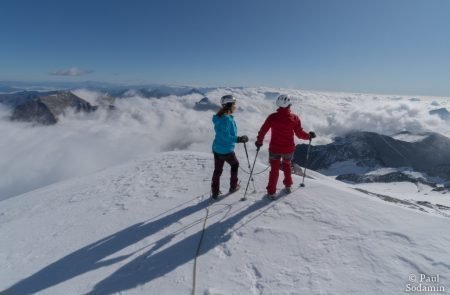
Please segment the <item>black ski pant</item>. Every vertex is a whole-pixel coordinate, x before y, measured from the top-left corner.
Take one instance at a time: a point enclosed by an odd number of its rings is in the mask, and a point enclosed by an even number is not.
[[[218,195],[220,188],[220,178],[223,171],[223,167],[225,162],[226,162],[231,166],[230,189],[236,189],[238,182],[238,174],[239,162],[234,152],[226,154],[222,154],[214,153],[214,163],[215,163],[211,186],[213,195]]]

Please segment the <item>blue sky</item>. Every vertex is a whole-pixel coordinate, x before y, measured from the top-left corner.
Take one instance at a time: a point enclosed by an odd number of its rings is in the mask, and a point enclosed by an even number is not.
[[[131,83],[136,82],[186,84],[213,86],[267,86],[322,90],[385,93],[437,95],[450,95],[450,1],[446,0],[238,0],[182,0],[178,1],[168,0],[88,0],[65,1],[61,0],[1,0],[0,5],[0,80],[43,81],[75,81],[86,80]]]

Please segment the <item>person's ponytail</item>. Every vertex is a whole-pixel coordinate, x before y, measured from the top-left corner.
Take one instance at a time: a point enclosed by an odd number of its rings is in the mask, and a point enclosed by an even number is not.
[[[229,113],[231,110],[233,104],[232,103],[228,103],[224,105],[223,105],[216,114],[218,117],[222,117],[225,114]]]

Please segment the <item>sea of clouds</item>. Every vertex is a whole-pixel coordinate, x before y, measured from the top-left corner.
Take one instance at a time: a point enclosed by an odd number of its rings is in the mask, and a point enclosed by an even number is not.
[[[54,126],[34,126],[28,123],[9,122],[11,110],[0,105],[0,166],[3,176],[0,180],[0,200],[67,179],[85,175],[150,154],[166,151],[183,150],[210,152],[214,131],[211,119],[214,111],[196,111],[193,106],[204,96],[197,94],[183,96],[171,96],[159,99],[136,97],[116,99],[114,112],[100,108],[97,112],[88,114],[68,112]],[[331,142],[334,137],[352,130],[372,131],[389,135],[402,131],[420,132],[431,131],[450,136],[450,123],[435,115],[430,115],[429,111],[443,107],[450,110],[450,99],[446,98],[316,92],[288,89],[260,88],[217,88],[205,94],[213,102],[218,104],[222,95],[231,93],[238,98],[238,107],[235,117],[240,135],[247,134],[250,139],[248,146],[251,159],[255,153],[254,142],[257,132],[267,116],[276,110],[274,102],[278,93],[287,93],[293,96],[294,103],[291,109],[301,118],[303,128],[307,131],[314,130],[319,137],[312,144],[325,144]],[[104,93],[80,89],[72,92],[82,98],[94,104],[98,103]],[[247,167],[247,162],[242,145],[238,145],[236,151],[243,167]],[[266,136],[266,145],[262,150],[260,160],[267,161],[267,143],[270,136]]]

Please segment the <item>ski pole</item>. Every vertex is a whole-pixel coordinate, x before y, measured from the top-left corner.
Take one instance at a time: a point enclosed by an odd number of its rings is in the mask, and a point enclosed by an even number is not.
[[[312,139],[311,137],[309,140],[309,143],[306,156],[305,166],[304,170],[302,184],[301,182],[300,187],[305,187],[305,186],[304,182],[306,173],[307,167],[309,156],[310,150]]]
[[[259,152],[259,148],[258,148],[256,153],[252,168],[251,168],[249,180],[248,180],[245,192],[243,198],[241,198],[241,201],[245,201],[246,199],[246,195],[250,181],[250,180],[252,177],[253,172],[257,157]]]
[[[249,157],[245,141],[244,143],[244,147],[247,159],[249,171],[250,171],[251,168],[250,163]],[[254,188],[254,192],[256,192],[256,190],[253,177],[251,177],[251,180]]]

